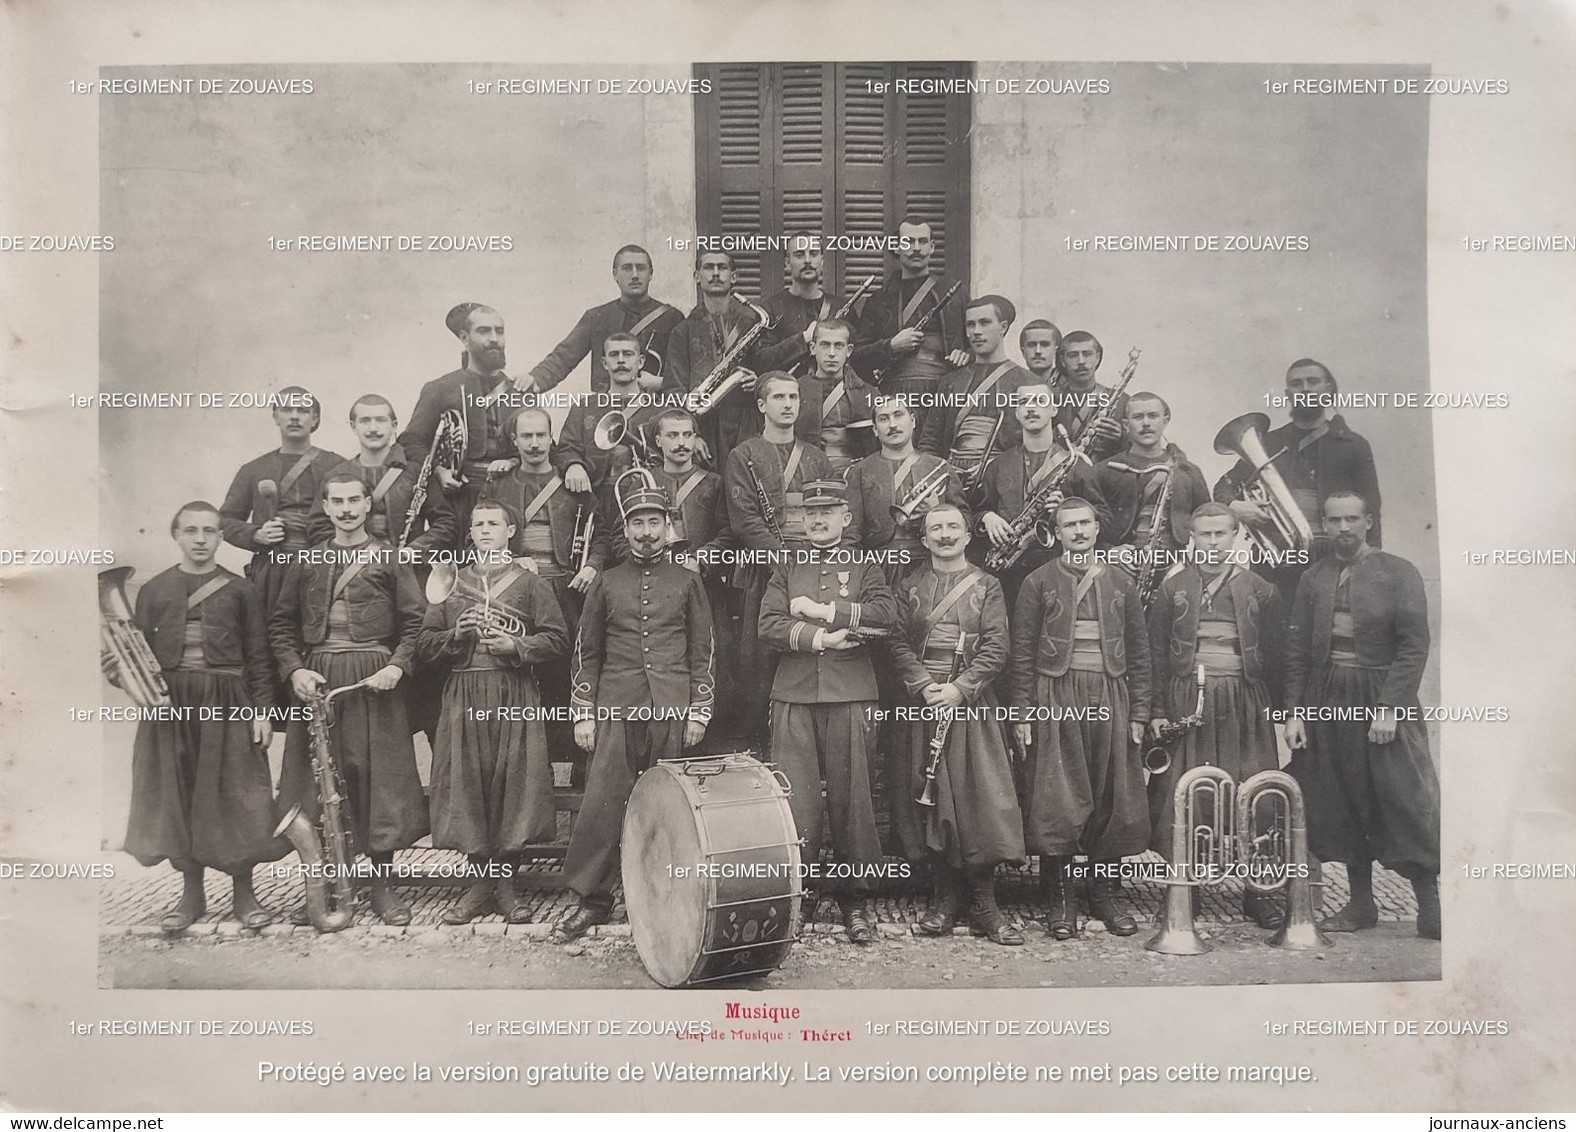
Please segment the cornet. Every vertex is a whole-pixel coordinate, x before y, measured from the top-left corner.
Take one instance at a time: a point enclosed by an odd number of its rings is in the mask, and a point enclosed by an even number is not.
[[[891,506],[890,511],[894,523],[901,528],[913,532],[917,523],[931,507],[935,505],[945,488],[947,477],[952,470],[948,463],[940,462],[910,487],[903,500]]]

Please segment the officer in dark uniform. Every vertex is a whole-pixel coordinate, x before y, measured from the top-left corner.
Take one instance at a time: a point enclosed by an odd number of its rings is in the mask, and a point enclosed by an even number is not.
[[[579,905],[556,924],[550,940],[567,944],[610,918],[620,861],[620,835],[629,795],[638,776],[658,760],[675,759],[701,742],[714,708],[714,654],[711,618],[700,575],[669,559],[664,553],[670,505],[663,491],[633,480],[619,502],[631,555],[626,561],[597,575],[585,598],[575,650],[571,697],[576,745],[593,755],[587,787],[565,860],[566,883],[579,897]],[[644,709],[650,721],[627,722],[631,709]]]
[[[762,601],[759,624],[761,641],[782,653],[771,690],[771,728],[773,756],[792,784],[791,806],[797,830],[803,835],[805,861],[818,864],[823,837],[821,797],[824,784],[833,849],[841,863],[852,868],[850,882],[839,894],[845,928],[852,943],[873,943],[878,935],[869,902],[875,873],[883,859],[875,821],[868,755],[876,735],[872,710],[880,702],[869,647],[859,638],[860,630],[891,630],[897,619],[896,605],[881,568],[873,563],[826,557],[836,550],[849,521],[845,485],[834,479],[805,484],[805,524],[811,547],[792,563],[775,567]]]

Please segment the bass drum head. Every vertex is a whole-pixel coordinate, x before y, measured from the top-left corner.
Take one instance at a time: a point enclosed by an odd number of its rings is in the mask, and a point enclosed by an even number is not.
[[[696,812],[673,770],[660,763],[641,776],[631,793],[622,833],[621,861],[623,886],[628,917],[639,955],[650,976],[663,987],[681,987],[690,978],[702,954],[709,906],[709,881],[696,874],[703,860]],[[689,875],[674,875],[681,868]]]

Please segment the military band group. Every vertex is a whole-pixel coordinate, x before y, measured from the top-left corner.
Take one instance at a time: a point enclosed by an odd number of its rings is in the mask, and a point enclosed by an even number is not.
[[[756,304],[739,298],[730,254],[704,251],[694,265],[699,301],[688,314],[651,298],[652,257],[627,245],[611,261],[618,298],[588,310],[558,347],[521,378],[507,375],[503,314],[469,302],[448,313],[462,366],[424,385],[406,422],[388,397],[370,391],[346,407],[357,455],[347,460],[315,442],[330,419],[306,389],[281,390],[277,446],[241,467],[220,504],[186,503],[171,522],[181,561],[140,588],[135,613],[176,706],[285,708],[348,685],[328,731],[354,848],[368,857],[371,909],[388,924],[411,920],[389,863],[423,838],[469,858],[473,879],[444,921],[459,925],[495,910],[514,923],[530,918],[516,881],[521,855],[556,838],[553,763],[575,763],[583,794],[567,849],[563,881],[579,899],[550,937],[566,943],[612,916],[623,814],[635,779],[656,761],[750,748],[784,772],[807,862],[828,850],[849,878],[824,887],[855,944],[879,939],[871,897],[889,862],[905,858],[933,890],[916,933],[948,936],[960,923],[999,945],[1022,944],[1022,927],[996,905],[995,876],[1036,856],[1046,930],[1057,941],[1078,936],[1086,913],[1118,936],[1137,931],[1113,868],[1093,869],[1086,894],[1072,881],[1076,857],[1101,866],[1172,845],[1171,788],[1190,767],[1215,764],[1238,778],[1278,765],[1276,711],[1306,805],[1312,853],[1347,866],[1351,899],[1322,924],[1333,932],[1375,927],[1374,861],[1405,876],[1416,890],[1418,935],[1440,937],[1438,786],[1425,732],[1413,713],[1430,642],[1422,580],[1412,564],[1380,549],[1380,495],[1369,445],[1320,403],[1337,381],[1319,361],[1298,359],[1285,374],[1292,418],[1262,438],[1309,539],[1284,556],[1243,554],[1285,516],[1252,489],[1264,472],[1245,457],[1214,486],[1168,437],[1169,399],[1106,379],[1101,342],[934,274],[931,226],[903,221],[895,272],[857,297],[831,293],[816,240],[790,241],[783,289]],[[177,933],[204,914],[204,868],[234,877],[234,915],[249,929],[272,922],[252,890],[252,868],[290,850],[273,831],[288,806],[319,814],[308,721],[289,713],[277,797],[267,758],[272,712],[239,722],[150,717],[138,727],[127,851],[146,864],[170,860],[187,884],[162,926]],[[592,396],[574,400],[554,437],[555,388],[589,358]],[[1256,896],[1243,910],[1264,927],[1285,917],[1282,901]],[[221,541],[253,556],[244,578],[216,564]],[[1150,775],[1140,755],[1167,735],[1170,769]],[[431,741],[429,788],[418,773],[414,732]]]

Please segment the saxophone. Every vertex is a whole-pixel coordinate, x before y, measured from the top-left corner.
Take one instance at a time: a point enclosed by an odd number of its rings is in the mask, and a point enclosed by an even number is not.
[[[983,567],[989,572],[998,574],[1014,566],[1035,543],[1048,547],[1054,540],[1054,535],[1047,529],[1050,524],[1050,499],[1061,492],[1082,451],[1069,446],[1069,457],[1060,468],[1047,475],[1025,502],[1022,508],[1011,521],[1011,540],[1005,547],[993,547],[983,559]],[[1057,431],[1064,443],[1068,443],[1066,431],[1057,425]]]
[[[315,829],[297,805],[292,807],[274,831],[274,836],[284,836],[297,851],[303,868],[307,913],[314,927],[321,933],[334,933],[350,926],[354,919],[353,853],[343,815],[339,777],[332,756],[329,739],[333,698],[365,687],[359,683],[312,695],[307,699],[312,710],[308,724],[311,756],[321,813],[320,824]]]
[[[1140,558],[1136,578],[1136,585],[1142,605],[1147,609],[1158,592],[1159,584],[1167,572],[1159,563],[1159,555],[1169,502],[1176,475],[1177,459],[1173,456],[1166,465],[1166,478],[1156,502],[1150,531]]]
[[[762,334],[774,325],[768,313],[756,304],[740,298],[740,302],[756,313],[758,319],[717,362],[709,374],[686,395],[685,406],[696,418],[702,418],[712,412],[726,397],[743,384],[746,379],[744,372],[734,368],[737,362]]]

